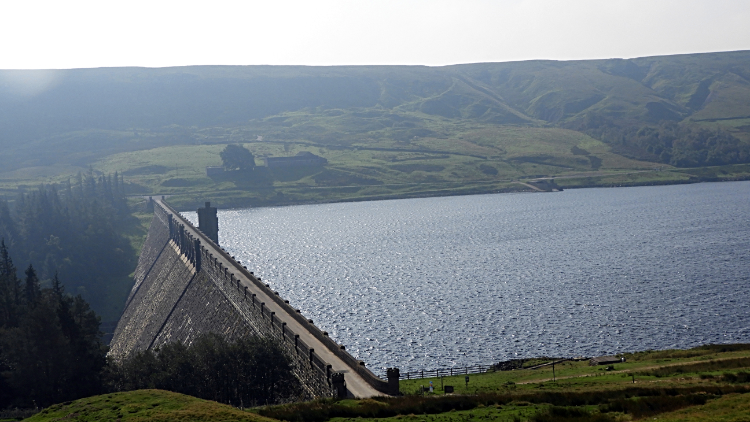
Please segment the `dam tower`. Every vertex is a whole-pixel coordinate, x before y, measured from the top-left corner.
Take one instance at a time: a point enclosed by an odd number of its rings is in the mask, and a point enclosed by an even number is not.
[[[217,245],[219,244],[218,235],[219,230],[218,225],[217,208],[210,206],[210,202],[205,202],[205,207],[197,210],[199,225],[198,229]]]

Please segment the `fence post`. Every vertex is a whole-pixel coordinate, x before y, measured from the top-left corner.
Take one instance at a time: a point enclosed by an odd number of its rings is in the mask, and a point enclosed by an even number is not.
[[[198,273],[201,269],[202,263],[201,244],[200,240],[196,238],[195,240],[194,238],[194,244],[195,252],[194,250],[195,257],[194,262],[196,270]]]
[[[395,396],[399,394],[399,388],[400,372],[398,368],[387,368],[386,371],[388,383],[388,393]]]

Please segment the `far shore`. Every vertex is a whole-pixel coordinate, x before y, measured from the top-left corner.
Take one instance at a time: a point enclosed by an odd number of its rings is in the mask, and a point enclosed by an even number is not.
[[[171,193],[163,195],[173,207],[181,211],[194,211],[208,201],[220,209],[239,209],[357,202],[438,197],[478,195],[505,193],[553,193],[570,189],[631,187],[659,186],[702,183],[750,181],[750,174],[742,174],[724,178],[715,176],[689,177],[682,180],[651,178],[628,180],[615,180],[654,172],[633,172],[620,174],[577,175],[560,177],[544,177],[526,180],[510,181],[498,184],[476,184],[465,186],[447,186],[442,189],[430,189],[419,191],[372,195],[343,195],[336,197],[322,195],[309,197],[296,196],[293,189],[278,188],[276,195],[264,198],[244,196],[253,192],[244,192],[231,195],[235,192],[207,192]],[[314,189],[307,186],[307,190],[341,189],[346,188],[352,189],[361,187],[325,187]],[[141,194],[136,197],[161,197],[162,194],[145,195]]]

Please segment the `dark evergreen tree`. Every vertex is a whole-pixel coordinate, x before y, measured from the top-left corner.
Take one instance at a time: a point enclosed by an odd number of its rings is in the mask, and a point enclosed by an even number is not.
[[[25,294],[25,301],[28,308],[34,308],[40,300],[41,296],[41,290],[38,278],[37,277],[36,272],[30,263],[25,272],[26,277],[24,290]]]
[[[0,199],[0,238],[10,246],[13,247],[20,239],[16,224],[11,217],[10,210],[6,201]]]
[[[67,393],[68,397],[83,397],[96,394],[102,389],[101,372],[106,364],[106,356],[107,348],[101,341],[100,320],[81,296],[72,297],[65,295],[62,286],[58,283],[59,289],[52,289],[53,297],[57,302],[57,313],[61,331],[68,341],[71,353],[67,363],[70,369],[71,377]]]
[[[220,153],[224,168],[228,170],[252,170],[255,166],[255,159],[253,154],[243,146],[238,144],[228,144]]]
[[[90,171],[62,185],[60,189],[55,186],[43,186],[32,192],[20,196],[16,201],[13,213],[7,212],[7,204],[0,202],[0,229],[14,237],[14,247],[23,262],[34,262],[38,278],[42,285],[49,285],[55,272],[59,272],[60,279],[67,282],[68,290],[83,295],[98,310],[115,308],[108,297],[113,283],[127,283],[136,258],[128,239],[120,233],[131,217],[120,181],[115,182],[118,176],[96,176]]]
[[[61,401],[68,376],[70,355],[69,343],[62,332],[55,308],[46,300],[40,300],[31,308],[26,310],[18,327],[8,330],[2,340],[2,348],[11,368],[5,375],[13,392],[13,404],[22,407],[46,406]]]
[[[16,271],[4,242],[0,241],[0,350],[0,408],[10,405],[23,407],[44,406],[54,403],[102,393],[101,373],[106,361],[106,348],[102,343],[99,328],[99,319],[80,296],[72,297],[66,294],[59,277],[55,273],[51,288],[41,289],[33,266],[29,265],[25,273],[26,277],[23,286],[16,275]]]
[[[5,243],[4,239],[0,239],[0,328],[7,327],[13,327],[17,325],[21,302],[21,287],[19,278],[17,276],[16,270]]]
[[[116,391],[123,391],[147,388],[158,388],[243,407],[276,402],[285,398],[294,397],[300,393],[299,383],[292,373],[289,359],[278,344],[271,340],[251,336],[231,343],[215,333],[198,336],[189,347],[179,342],[165,345],[157,349],[137,353],[119,362],[111,362],[108,371],[109,386]]]

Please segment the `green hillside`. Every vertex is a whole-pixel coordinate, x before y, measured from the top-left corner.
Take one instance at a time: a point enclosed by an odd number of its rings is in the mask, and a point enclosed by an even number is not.
[[[59,421],[63,420],[78,421],[188,421],[192,422],[215,421],[271,422],[275,420],[240,410],[228,405],[161,390],[138,390],[91,397],[48,407],[34,416],[25,420],[30,422],[39,421]]]
[[[11,197],[21,188],[63,180],[91,166],[99,172],[124,172],[134,194],[180,194],[175,203],[193,204],[193,199],[212,191],[221,206],[288,203],[533,189],[525,184],[539,178],[589,178],[566,186],[619,185],[625,172],[633,184],[748,178],[747,170],[736,165],[750,163],[750,51],[607,60],[485,63],[437,67],[413,66],[205,66],[162,68],[112,68],[42,71],[0,71],[0,194]],[[260,170],[253,177],[209,179],[204,166],[222,164],[217,153],[228,143],[244,143],[262,164],[262,158],[309,151],[329,159],[327,168],[277,172]],[[682,169],[708,166],[716,169],[685,174]]]

